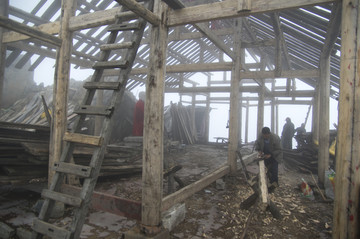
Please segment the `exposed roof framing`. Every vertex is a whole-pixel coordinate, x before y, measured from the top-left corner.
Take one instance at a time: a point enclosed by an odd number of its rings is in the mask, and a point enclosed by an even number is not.
[[[318,68],[321,53],[326,42],[328,27],[331,22],[334,1],[319,0],[307,1],[306,6],[300,7],[295,7],[304,2],[299,0],[294,1],[282,0],[271,2],[265,6],[260,5],[264,1],[252,0],[251,16],[247,11],[234,11],[236,1],[205,0],[182,0],[170,1],[164,0],[171,8],[168,19],[169,31],[167,62],[169,66],[178,65],[222,62],[221,53],[225,52],[231,60],[233,56],[234,42],[234,18],[245,16],[242,26],[243,28],[241,39],[243,47],[247,47],[247,51],[256,61],[263,55],[267,70],[285,71],[290,70],[312,70]],[[99,56],[99,46],[105,43],[108,34],[106,25],[114,22],[115,16],[121,11],[118,2],[126,5],[127,0],[79,0],[76,12],[76,16],[71,19],[69,28],[74,30],[72,63],[77,67],[90,68]],[[8,51],[6,62],[7,67],[14,64],[17,68],[26,67],[26,61],[32,60],[29,70],[34,70],[47,57],[56,58],[56,51],[53,45],[31,38],[24,38],[12,32],[6,32],[3,41],[7,43]],[[56,36],[59,29],[60,1],[51,1],[40,0],[32,9],[22,10],[13,6],[9,6],[9,18],[31,27],[38,26],[37,30],[45,32]],[[341,41],[340,37],[336,36],[333,40],[335,44],[331,54],[331,77],[332,97],[336,97],[339,90],[340,57],[339,53]],[[149,58],[149,33],[150,27],[148,26],[133,68],[146,69]],[[168,72],[166,81],[168,88],[179,88],[184,80],[193,85],[197,83],[189,79],[196,73],[183,71],[180,73]],[[146,74],[132,74],[132,82],[131,88],[145,84]],[[312,87],[316,87],[318,78],[298,78]],[[154,25],[158,20],[156,16],[150,13],[142,13],[147,15]],[[121,50],[110,57],[118,61],[121,57]],[[121,34],[118,38],[119,43],[127,39],[127,34]],[[282,50],[280,57],[276,50],[279,46]],[[207,13],[197,12],[196,16],[192,13],[207,9]],[[180,8],[182,12],[181,19],[177,13]],[[98,23],[91,18],[98,18]],[[246,65],[243,70],[250,70]],[[207,75],[211,72],[202,71]],[[272,10],[277,12],[268,12]]]

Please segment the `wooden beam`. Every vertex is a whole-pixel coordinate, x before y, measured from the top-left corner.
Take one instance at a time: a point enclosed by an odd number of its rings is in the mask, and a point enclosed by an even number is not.
[[[160,23],[160,18],[152,12],[147,9],[142,5],[134,0],[116,0],[119,4],[124,6],[146,20],[150,23],[155,26],[158,26]]]
[[[74,14],[76,7],[76,0],[68,0],[62,2],[61,10],[62,14],[61,16],[62,20],[60,31],[60,36],[62,40],[62,44],[57,53],[57,57],[54,80],[53,100],[54,108],[52,118],[50,142],[48,179],[49,185],[56,172],[53,170],[52,165],[60,160],[62,149],[62,142],[63,136],[66,130],[67,122],[67,109],[68,91],[70,76],[70,63],[72,44],[72,32],[68,30],[70,17]]]
[[[157,26],[153,25],[151,31],[150,55],[149,70],[146,85],[146,93],[144,126],[143,149],[142,194],[142,215],[141,224],[145,226],[154,227],[159,227],[161,223],[161,209],[163,186],[162,174],[163,170],[163,139],[164,119],[163,121],[164,90],[167,38],[168,29],[163,23]],[[167,6],[160,1],[155,1],[154,13],[165,18],[166,14]]]
[[[208,21],[225,18],[232,18],[252,15],[260,13],[283,10],[286,9],[304,7],[304,6],[319,5],[334,2],[334,0],[295,0],[291,1],[285,0],[252,0],[251,7],[251,11],[242,11],[238,12],[238,0],[229,0],[225,1],[207,4],[199,5],[182,9],[176,10],[170,10],[168,19],[167,24],[169,27],[179,25],[192,24],[200,22]]]
[[[330,20],[327,31],[324,46],[321,53],[319,66],[320,70],[319,89],[320,97],[319,120],[321,122],[319,125],[319,139],[318,162],[318,179],[320,184],[324,185],[326,179],[325,176],[325,172],[329,166],[329,120],[330,110],[329,106],[330,88],[330,53],[333,48],[340,31],[341,17],[341,4],[334,4],[332,10]]]
[[[228,165],[225,165],[213,172],[199,180],[179,190],[174,193],[163,198],[162,205],[162,211],[166,210],[170,208],[174,205],[183,201],[194,194],[212,183],[218,179],[224,176],[230,172],[230,169]]]
[[[359,171],[360,159],[360,123],[360,79],[359,72],[360,60],[359,56],[360,48],[360,35],[359,31],[360,25],[360,21],[359,0],[342,0],[341,50],[340,96],[339,103],[339,123],[337,139],[336,171],[335,184],[335,195],[333,216],[333,238],[360,238],[360,227],[359,229],[360,217],[359,213],[360,207],[360,175]]]
[[[239,92],[240,82],[239,80],[241,72],[240,73],[241,67],[241,46],[240,48],[241,43],[242,23],[242,19],[236,19],[234,26],[235,29],[234,34],[234,53],[235,58],[234,59],[234,63],[231,76],[230,104],[229,127],[229,131],[228,136],[229,140],[228,149],[228,164],[230,167],[230,172],[233,176],[237,170],[237,151],[239,143],[239,123],[238,125],[239,117]]]
[[[24,24],[15,21],[3,16],[0,16],[0,26],[26,35],[40,40],[51,44],[57,46],[61,46],[62,41],[61,40],[61,39],[55,36],[46,33],[36,29],[37,28],[30,27]]]

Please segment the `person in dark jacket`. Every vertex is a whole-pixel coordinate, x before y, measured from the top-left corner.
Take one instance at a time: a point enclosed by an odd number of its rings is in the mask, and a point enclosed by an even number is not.
[[[264,126],[261,133],[255,143],[255,149],[258,153],[258,156],[264,158],[264,163],[268,170],[268,175],[270,187],[278,187],[278,164],[282,162],[283,156],[282,150],[281,143],[279,136],[270,132],[270,128]]]
[[[294,125],[289,117],[288,118],[287,116],[285,125],[283,126],[282,137],[281,136],[282,147],[285,149],[292,149],[292,139],[294,135],[295,131],[294,129]]]

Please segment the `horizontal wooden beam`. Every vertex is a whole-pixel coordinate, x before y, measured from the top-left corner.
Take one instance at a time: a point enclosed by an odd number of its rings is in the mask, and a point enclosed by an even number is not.
[[[251,0],[251,11],[238,11],[238,0],[228,0],[225,1],[199,5],[176,10],[170,9],[168,16],[167,23],[168,26],[175,26],[179,25],[192,24],[200,22],[208,21],[225,18],[231,18],[247,16],[260,13],[283,10],[285,9],[296,8],[313,5],[317,5],[334,2],[334,0],[291,0],[293,1],[285,0]]]
[[[124,6],[138,15],[138,16],[143,18],[150,23],[155,26],[158,26],[160,23],[160,18],[152,12],[147,9],[141,4],[137,2],[134,0],[117,0],[115,1]]]
[[[285,70],[280,73],[279,77],[275,71],[249,71],[241,72],[240,75],[241,79],[262,79],[269,78],[273,79],[278,78],[319,78],[320,76],[320,72],[317,68],[313,70]]]
[[[223,86],[221,87],[191,87],[171,88],[167,88],[165,89],[165,93],[230,93],[231,87],[229,86]],[[239,90],[240,92],[244,92],[257,93],[259,90],[259,86],[242,86]]]
[[[218,179],[224,176],[230,172],[230,169],[228,165],[226,165],[221,167],[215,171],[199,180],[181,189],[174,193],[163,198],[162,203],[162,211],[169,209],[169,208],[178,203],[182,202],[186,199],[194,194],[212,183]]]
[[[59,47],[62,43],[61,39],[57,37],[37,29],[18,22],[17,22],[6,17],[0,16],[0,26],[17,32],[40,40]]]

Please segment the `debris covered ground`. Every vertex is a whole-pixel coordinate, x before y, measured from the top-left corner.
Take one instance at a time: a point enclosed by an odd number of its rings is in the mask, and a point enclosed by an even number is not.
[[[269,211],[262,211],[256,204],[247,209],[242,209],[241,203],[253,193],[251,187],[247,185],[240,165],[235,176],[227,176],[223,178],[224,185],[213,183],[189,198],[185,201],[186,211],[186,219],[171,231],[171,238],[187,239],[208,238],[220,239],[225,238],[242,238],[245,229],[247,238],[331,238],[332,215],[333,203],[323,200],[316,187],[311,175],[289,170],[280,165],[279,170],[280,187],[270,194],[271,199],[281,211],[282,219],[275,219]],[[221,146],[188,145],[183,149],[166,154],[166,158],[175,164],[180,164],[183,168],[175,174],[187,185],[194,182],[205,175],[211,172],[227,161],[227,149]],[[24,229],[29,229],[35,214],[33,208],[41,194],[19,188],[7,186],[0,186],[0,223],[4,223],[15,230],[13,238],[22,238],[15,235],[16,231],[20,232]],[[96,211],[91,209],[84,225],[81,237],[85,239],[102,238],[121,238],[123,233],[136,225],[136,220],[131,220],[106,212]],[[96,191],[107,193],[134,200],[141,200],[141,176],[137,174],[127,178],[122,177],[102,178],[97,185]],[[307,181],[314,191],[315,199],[311,200],[303,196],[299,186],[303,179]],[[60,223],[66,225],[72,210],[67,207]],[[258,169],[255,162],[247,166],[251,174],[256,174]],[[164,194],[168,193],[165,179],[164,184]],[[251,211],[253,216],[248,221]]]

